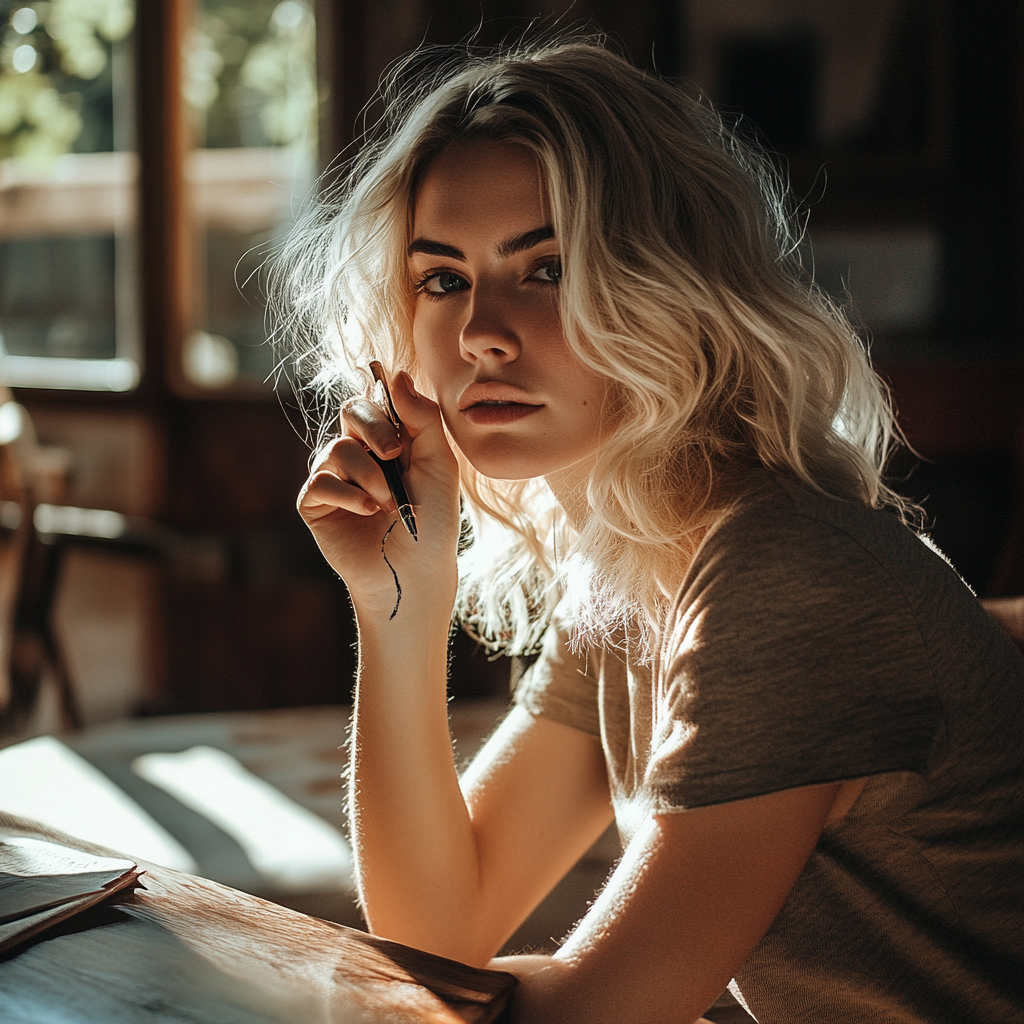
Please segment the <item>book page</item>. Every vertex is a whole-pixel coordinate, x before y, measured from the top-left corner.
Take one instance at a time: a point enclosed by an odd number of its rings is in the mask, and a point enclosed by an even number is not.
[[[103,889],[137,867],[132,861],[117,858],[99,857],[53,843],[28,837],[0,838],[0,922],[5,922]]]

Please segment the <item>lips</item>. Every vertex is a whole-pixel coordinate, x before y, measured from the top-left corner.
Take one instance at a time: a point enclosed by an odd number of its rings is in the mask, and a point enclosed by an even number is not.
[[[479,403],[463,411],[462,415],[470,422],[479,426],[498,426],[512,423],[539,411],[544,406],[515,403]]]
[[[517,405],[538,408],[543,404],[531,400],[529,393],[515,386],[499,382],[476,382],[469,385],[460,396],[458,403],[459,410],[464,411],[480,405]]]
[[[515,422],[540,410],[544,404],[532,401],[529,393],[517,387],[499,382],[477,382],[468,386],[459,398],[458,407],[468,421],[479,426],[498,426]]]

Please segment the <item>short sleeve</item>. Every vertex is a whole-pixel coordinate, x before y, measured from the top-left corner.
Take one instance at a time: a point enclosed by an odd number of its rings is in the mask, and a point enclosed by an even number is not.
[[[525,672],[516,689],[514,701],[534,715],[540,715],[594,736],[600,736],[600,721],[598,699],[598,681],[586,657],[573,654],[568,648],[568,638],[565,632],[552,627],[546,632],[542,650],[536,662]]]
[[[652,750],[645,781],[655,807],[665,810],[703,806],[797,787],[895,771],[924,772],[942,721],[926,650],[904,590],[907,574],[896,577],[879,554],[894,550],[912,566],[916,557],[930,557],[913,533],[887,516],[880,545],[872,542],[873,517],[886,515],[865,509],[867,537],[795,512],[761,517],[755,507],[709,542],[693,564],[672,611],[659,648]]]

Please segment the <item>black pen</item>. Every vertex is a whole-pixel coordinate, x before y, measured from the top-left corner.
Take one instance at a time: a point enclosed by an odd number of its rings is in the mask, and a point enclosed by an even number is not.
[[[403,524],[414,541],[418,541],[417,525],[414,511],[402,477],[398,459],[383,460],[370,449],[369,453],[381,468]],[[379,361],[374,360],[369,363],[369,369],[383,396],[383,401],[375,401],[398,432],[402,425],[392,400],[382,365]]]

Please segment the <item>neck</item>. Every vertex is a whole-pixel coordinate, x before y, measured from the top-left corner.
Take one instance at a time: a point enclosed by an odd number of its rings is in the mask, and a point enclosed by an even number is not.
[[[547,475],[545,479],[573,527],[578,531],[582,530],[590,514],[590,509],[587,497],[587,487],[594,460],[592,456],[570,466]]]

